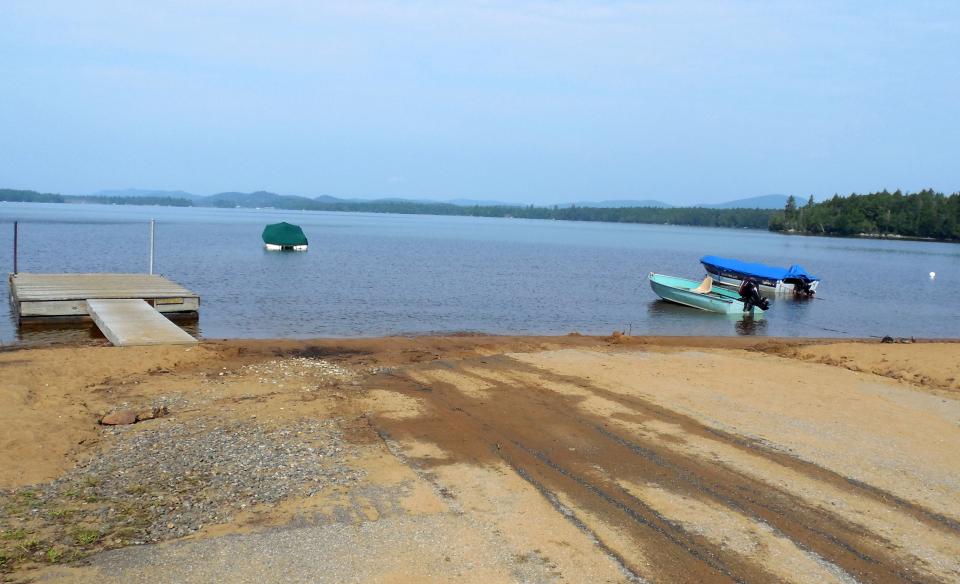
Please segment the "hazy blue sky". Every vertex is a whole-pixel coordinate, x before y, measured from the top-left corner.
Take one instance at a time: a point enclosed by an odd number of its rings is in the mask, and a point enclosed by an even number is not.
[[[370,197],[480,198],[541,203],[580,200],[655,198],[676,203],[708,202],[773,193],[823,196],[884,188],[960,190],[960,2],[766,2],[621,2],[289,1],[197,0],[141,2],[2,0],[0,4],[0,186],[70,193],[129,187],[185,190],[197,193],[265,189],[288,194]]]

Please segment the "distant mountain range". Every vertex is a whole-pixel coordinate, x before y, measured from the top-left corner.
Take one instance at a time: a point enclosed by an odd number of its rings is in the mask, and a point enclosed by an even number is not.
[[[93,204],[109,205],[227,207],[265,208],[294,211],[352,212],[572,221],[585,221],[750,229],[767,229],[771,231],[817,235],[912,238],[960,242],[960,233],[950,215],[960,207],[960,192],[947,196],[929,189],[914,194],[888,191],[838,198],[803,206],[802,212],[783,208],[788,198],[784,194],[753,197],[720,203],[679,207],[652,200],[618,200],[547,206],[522,205],[460,199],[443,202],[401,199],[352,200],[323,195],[311,198],[260,191],[250,193],[228,192],[205,196],[178,191],[132,189],[105,191],[83,196],[0,188],[0,202],[86,205]],[[882,219],[867,219],[863,209],[870,207],[887,211],[874,215]],[[930,209],[923,222],[916,221],[916,208]]]
[[[724,209],[744,208],[749,209],[783,209],[788,199],[788,195],[772,194],[768,195],[740,199],[719,203],[704,203],[692,205],[674,205],[656,200],[612,200],[592,202],[588,201],[574,203],[559,206],[564,207],[576,206],[580,207],[603,208],[652,207],[664,208],[693,207]]]
[[[722,203],[712,204],[701,204],[696,206],[707,208],[729,209],[734,208],[784,209],[789,196],[780,194],[769,194],[771,195],[760,196],[741,199]]]
[[[0,202],[26,202],[70,204],[135,205],[183,207],[264,208],[293,211],[351,212],[530,219],[541,220],[589,221],[761,229],[767,228],[776,221],[783,223],[785,212],[774,209],[742,208],[740,202],[728,202],[723,205],[735,208],[671,207],[657,201],[604,201],[578,205],[535,206],[531,205],[481,205],[479,201],[461,199],[456,202],[414,201],[399,198],[368,200],[350,200],[324,195],[312,198],[259,191],[249,193],[227,192],[204,196],[178,191],[135,189],[104,191],[91,195],[82,196],[7,189],[0,189]],[[746,199],[755,205],[757,199]]]
[[[674,206],[658,200],[606,200],[604,201],[582,201],[571,203],[559,204],[558,207],[563,208],[573,207],[606,208],[654,207],[657,208],[669,208]]]
[[[409,203],[435,205],[451,205],[463,207],[481,206],[522,207],[525,204],[491,200],[455,199],[440,201],[424,199],[392,198],[363,199],[334,197],[329,195],[321,195],[312,198],[294,195],[282,195],[266,191],[258,191],[250,193],[227,192],[206,196],[175,190],[129,189],[103,190],[91,194],[98,197],[144,197],[185,199],[196,205],[226,207],[267,207],[290,208],[311,208],[315,202],[327,204]],[[734,200],[721,203],[707,203],[688,206],[695,207],[725,209],[741,208],[756,209],[781,209],[785,206],[788,195],[772,194]],[[628,208],[632,207],[673,208],[677,206],[657,200],[620,200],[586,201],[555,204],[559,208],[581,207],[594,208]],[[555,205],[539,205],[551,208]]]
[[[207,206],[228,207],[248,207],[252,208],[263,207],[296,208],[301,204],[313,203],[312,200],[304,197],[289,195],[281,195],[265,191],[257,191],[252,193],[232,192],[226,192],[194,199],[195,203]]]

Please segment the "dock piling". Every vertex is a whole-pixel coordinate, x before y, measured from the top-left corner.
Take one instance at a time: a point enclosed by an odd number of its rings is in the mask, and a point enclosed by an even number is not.
[[[13,274],[18,274],[18,221],[14,221],[13,226]]]
[[[149,273],[151,276],[154,272],[154,259],[155,237],[155,220],[151,218],[150,223],[150,238],[149,261]]]

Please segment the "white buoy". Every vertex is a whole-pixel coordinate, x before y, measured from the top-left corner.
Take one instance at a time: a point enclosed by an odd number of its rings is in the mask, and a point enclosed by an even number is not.
[[[933,271],[932,270],[929,274],[929,278],[931,279],[935,279],[936,275],[937,274]]]

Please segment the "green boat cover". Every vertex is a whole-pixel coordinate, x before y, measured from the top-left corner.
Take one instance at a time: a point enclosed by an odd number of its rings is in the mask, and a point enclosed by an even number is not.
[[[308,241],[303,231],[300,226],[291,224],[284,222],[268,225],[263,229],[262,238],[265,243],[281,246],[296,246],[307,245]]]

